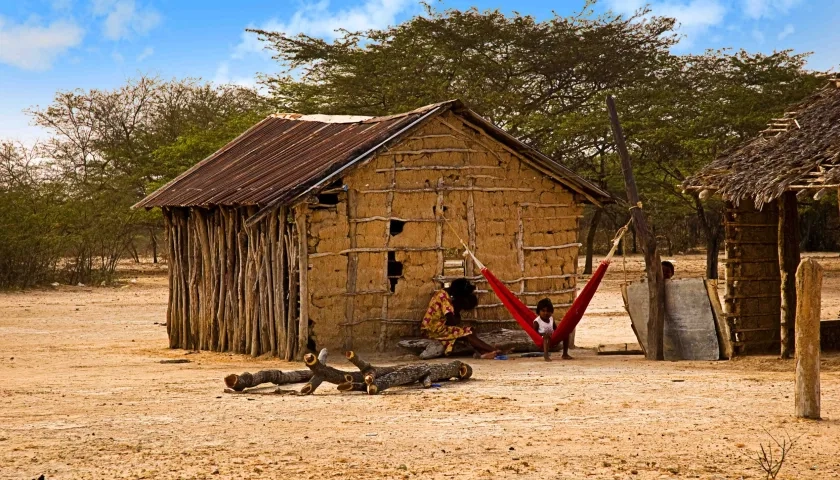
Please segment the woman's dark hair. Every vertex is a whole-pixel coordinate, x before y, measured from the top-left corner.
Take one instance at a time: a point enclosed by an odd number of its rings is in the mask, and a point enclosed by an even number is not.
[[[538,302],[536,307],[536,311],[539,315],[540,310],[546,309],[550,312],[554,313],[554,309],[553,304],[549,298],[543,298]]]
[[[672,272],[675,272],[675,268],[672,262],[668,261],[663,261],[662,260],[661,265],[664,271],[664,269],[668,269]]]
[[[478,305],[479,301],[477,297],[474,293],[472,293],[466,296],[456,297],[455,298],[454,302],[458,304],[458,311],[467,311],[475,309]]]
[[[469,280],[465,278],[460,278],[453,281],[452,282],[449,287],[446,287],[445,290],[451,297],[466,297],[473,294],[476,289],[475,285],[471,284]]]
[[[445,290],[451,297],[453,304],[457,309],[459,311],[466,311],[474,309],[479,304],[478,299],[474,292],[477,287],[465,278],[460,278],[453,281]]]

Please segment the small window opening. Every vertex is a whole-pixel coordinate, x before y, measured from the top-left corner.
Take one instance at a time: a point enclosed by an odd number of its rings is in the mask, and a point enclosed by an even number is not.
[[[396,260],[396,252],[390,251],[392,252],[388,252],[387,273],[389,281],[391,293],[395,293],[398,280],[403,276],[403,263]]]
[[[327,193],[327,194],[323,193],[317,195],[318,203],[324,205],[337,205],[339,202],[339,198],[338,194]]]
[[[446,280],[463,277],[466,275],[466,262],[459,249],[453,248],[451,249],[445,249],[444,254],[443,275]]]
[[[403,232],[404,227],[406,222],[399,220],[391,219],[389,223],[389,232],[391,236],[396,236]]]

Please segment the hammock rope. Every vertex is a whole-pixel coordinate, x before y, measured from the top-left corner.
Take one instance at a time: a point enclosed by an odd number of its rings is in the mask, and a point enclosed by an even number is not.
[[[577,296],[561,321],[557,325],[550,341],[551,347],[555,347],[559,342],[565,340],[581,320],[583,315],[606,272],[619,245],[632,222],[632,219],[618,230],[612,241],[612,248],[584,287]],[[532,340],[538,348],[543,348],[543,338],[533,327],[533,321],[537,318],[537,314],[530,309],[514,294],[476,257],[445,216],[441,216],[452,232],[465,249],[464,256],[469,256],[485,278],[502,303]]]

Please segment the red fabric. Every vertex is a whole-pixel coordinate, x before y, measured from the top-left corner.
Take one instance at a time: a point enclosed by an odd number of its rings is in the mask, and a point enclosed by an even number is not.
[[[610,262],[602,262],[574,301],[572,305],[558,324],[551,338],[551,346],[554,347],[561,341],[567,338],[581,320],[587,308],[607,270]]]
[[[481,271],[491,287],[499,298],[515,319],[540,349],[543,345],[543,338],[533,329],[533,322],[538,316],[524,304],[491,272],[485,267]]]
[[[598,288],[609,266],[609,262],[603,261],[574,301],[572,305],[558,324],[551,338],[551,346],[555,347],[559,342],[564,340],[576,327],[581,320],[590,302]],[[485,267],[481,271],[491,287],[507,309],[540,349],[543,345],[543,338],[533,329],[533,322],[538,316],[524,304],[491,272]]]

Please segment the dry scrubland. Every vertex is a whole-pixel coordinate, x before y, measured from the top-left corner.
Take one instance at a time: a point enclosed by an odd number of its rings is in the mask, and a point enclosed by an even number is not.
[[[588,350],[576,349],[574,361],[545,363],[541,360],[473,361],[475,380],[431,390],[398,389],[377,397],[339,394],[329,384],[310,397],[222,394],[224,374],[268,368],[292,369],[302,365],[235,355],[168,350],[164,325],[167,292],[164,272],[147,267],[125,273],[138,281],[119,288],[61,287],[55,290],[0,294],[0,478],[152,478],[642,478],[764,478],[753,458],[760,442],[768,442],[766,431],[799,439],[778,478],[840,479],[840,355],[823,357],[823,422],[799,421],[793,417],[793,362],[762,356],[726,362],[648,362],[639,357],[597,357]],[[620,259],[596,296],[577,334],[577,345],[634,341],[617,289],[623,277]],[[840,257],[828,254],[820,260],[828,270],[824,287],[823,317],[840,316]],[[677,257],[677,276],[698,275],[702,270],[702,257]],[[636,257],[629,259],[630,278],[638,278],[642,263]],[[189,364],[159,364],[160,359],[189,358]]]

